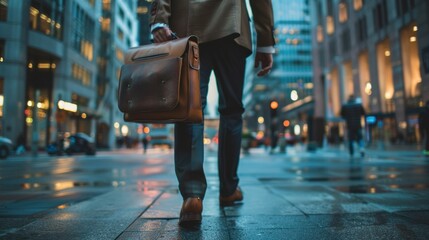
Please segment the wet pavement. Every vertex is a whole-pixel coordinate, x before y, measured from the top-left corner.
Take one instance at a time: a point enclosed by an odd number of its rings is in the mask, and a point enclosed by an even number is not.
[[[407,150],[369,151],[366,157],[350,159],[343,149],[327,149],[312,153],[306,152],[304,147],[295,147],[286,154],[268,154],[262,149],[252,149],[249,155],[243,156],[239,166],[240,185],[244,193],[243,203],[223,208],[219,206],[216,152],[207,152],[205,164],[208,186],[206,197],[204,201],[203,222],[199,229],[182,229],[177,225],[182,199],[178,192],[171,152],[154,149],[144,156],[140,150],[122,150],[98,153],[94,156],[50,157],[41,155],[37,159],[23,156],[0,161],[0,239],[307,239],[429,239],[429,159],[421,156],[420,152]]]

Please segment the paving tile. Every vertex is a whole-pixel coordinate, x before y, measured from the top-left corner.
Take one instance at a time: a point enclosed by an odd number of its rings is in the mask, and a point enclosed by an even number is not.
[[[404,211],[402,212],[397,212],[393,213],[395,214],[409,218],[420,223],[427,224],[429,224],[429,211]]]
[[[178,218],[183,200],[183,198],[177,192],[176,194],[172,193],[163,193],[156,201],[153,205],[150,206],[149,209],[142,214],[141,218],[164,218],[162,219],[171,218]]]
[[[229,227],[228,223],[227,218],[219,217],[203,217],[202,222],[200,227],[199,225],[199,229],[203,231],[226,231]],[[178,224],[179,219],[172,219],[168,221],[167,222],[164,230],[167,231],[176,231],[180,228]]]
[[[270,229],[234,230],[230,232],[231,239],[238,240],[254,240],[261,239],[259,240],[276,239],[286,239],[291,240],[295,239],[299,240],[308,239],[315,239],[319,240],[330,239],[337,239],[333,233],[325,229],[317,228],[308,228],[304,229]]]
[[[429,202],[427,198],[415,194],[403,192],[394,192],[392,193],[366,194],[358,194],[358,197],[365,201],[374,205],[386,211],[393,212],[402,211],[425,210],[429,210]]]
[[[302,229],[319,227],[315,223],[311,221],[308,217],[304,216],[242,216],[238,217],[231,217],[227,218],[228,229],[236,229],[240,230],[241,229],[245,230],[258,229],[285,229],[302,228]]]
[[[156,231],[143,232],[137,231],[139,232],[135,232],[125,231],[127,232],[123,232],[117,239],[118,240],[137,240],[148,239],[152,240],[159,239],[161,236],[162,232]]]
[[[335,227],[339,228],[356,227],[368,226],[379,225],[407,224],[413,224],[413,222],[406,218],[401,216],[390,213],[384,212],[378,212],[376,213],[358,213],[352,214],[348,213],[344,214],[337,214],[315,215],[310,215],[308,216],[310,220],[319,226],[324,228],[327,227]]]
[[[389,224],[387,225],[378,225],[368,226],[354,227],[334,228],[328,228],[331,233],[335,234],[337,239],[384,239],[388,240],[395,239],[429,239],[429,226],[427,225],[396,224]]]
[[[164,229],[166,224],[168,220],[162,219],[147,219],[139,218],[130,225],[125,231],[130,232],[135,232],[154,231],[159,231]]]
[[[9,229],[17,229],[26,225],[34,221],[35,221],[35,219],[27,218],[0,218],[0,233]]]
[[[282,197],[272,193],[267,188],[260,186],[262,187],[242,187],[243,191],[244,199],[242,203],[238,203],[232,206],[224,207],[225,215],[228,216],[248,216],[271,215],[302,215],[302,212],[291,204]]]
[[[184,239],[189,240],[212,239],[226,240],[230,239],[229,236],[228,232],[221,231],[191,230],[181,229],[178,231],[166,231],[161,234],[160,238],[157,239],[162,240],[180,240]],[[230,238],[233,239],[235,238]]]
[[[51,239],[72,240],[81,240],[88,239],[88,240],[92,239],[85,234],[81,233],[71,233],[65,234],[61,232],[44,232],[40,231],[38,232],[18,232],[9,234],[4,236],[0,236],[0,240],[44,240]]]

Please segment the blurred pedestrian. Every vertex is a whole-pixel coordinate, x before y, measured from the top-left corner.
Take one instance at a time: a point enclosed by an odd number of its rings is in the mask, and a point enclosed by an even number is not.
[[[25,141],[25,137],[23,133],[19,134],[19,135],[17,139],[16,150],[16,155],[20,155],[25,153],[26,151]]]
[[[147,151],[147,150],[150,138],[149,140],[149,135],[148,137],[145,133],[145,135],[143,135],[142,139],[143,151],[144,155]]]
[[[429,156],[429,100],[428,100],[425,105],[425,106],[419,115],[419,126],[422,137],[424,144],[424,148],[423,153],[425,156]]]
[[[198,36],[200,41],[200,60],[201,64],[200,73],[202,105],[205,109],[210,75],[213,70],[216,78],[219,94],[219,109],[220,115],[218,161],[220,188],[219,201],[221,205],[233,203],[242,200],[243,196],[238,184],[239,180],[237,172],[240,153],[242,129],[242,115],[244,111],[242,100],[246,58],[251,54],[252,46],[249,18],[245,0],[229,0],[225,1],[201,0],[197,1],[183,0],[155,0],[152,5],[151,14],[151,30],[156,43],[172,40],[173,32],[179,37],[194,35]],[[202,200],[205,195],[207,185],[203,167],[203,124],[195,124],[181,123],[175,125],[175,165],[180,191],[184,200],[179,221],[180,226],[197,225],[201,222]],[[274,53],[273,16],[271,0],[250,0],[250,7],[253,13],[254,22],[257,35],[257,47],[254,68],[261,66],[258,76],[264,76],[270,72],[273,62],[272,53]]]
[[[346,123],[348,137],[349,151],[350,156],[353,157],[354,153],[354,142],[357,142],[360,148],[360,154],[363,158],[365,154],[364,149],[364,144],[363,140],[362,133],[361,117],[365,115],[364,109],[361,103],[357,101],[355,97],[352,94],[349,98],[347,103],[341,107],[341,116],[345,119]]]

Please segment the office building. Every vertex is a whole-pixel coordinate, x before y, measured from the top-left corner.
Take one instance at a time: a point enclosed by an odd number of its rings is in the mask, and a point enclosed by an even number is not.
[[[125,49],[136,44],[136,34],[135,1],[117,0],[105,0],[101,1],[91,0],[34,0],[22,1],[0,0],[0,134],[15,140],[22,134],[28,146],[35,142],[41,149],[61,135],[84,132],[98,139],[106,139],[102,146],[113,146],[114,122],[121,122],[121,115],[117,112],[116,99],[117,77]]]
[[[429,17],[427,13],[429,9],[429,2],[421,0],[317,0],[312,2],[313,63],[315,92],[315,123],[318,127],[315,136],[321,144],[325,134],[329,142],[339,142],[344,136],[344,125],[340,116],[341,105],[346,102],[349,96],[353,95],[360,98],[367,113],[367,142],[378,140],[389,143],[405,142],[414,143],[419,139],[417,115],[424,102],[429,100]]]
[[[313,108],[312,58],[311,49],[312,49],[309,4],[307,0],[291,0],[286,2],[281,0],[273,0],[273,5],[275,26],[274,35],[276,43],[276,53],[274,56],[274,65],[271,73],[267,76],[261,78],[257,77],[253,69],[249,69],[247,73],[247,79],[248,85],[244,88],[249,92],[245,97],[247,108],[246,117],[247,121],[247,125],[250,129],[265,130],[271,124],[270,109],[270,103],[274,101],[278,102],[278,128],[282,129],[282,124],[285,120],[289,121],[291,129],[297,128],[297,131],[292,131],[293,134],[302,135],[307,135],[308,125],[308,121],[312,118]],[[253,62],[249,62],[250,68],[253,68]]]

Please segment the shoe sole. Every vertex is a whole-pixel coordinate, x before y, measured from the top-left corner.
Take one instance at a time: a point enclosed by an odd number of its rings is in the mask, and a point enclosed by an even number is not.
[[[184,214],[186,215],[182,215],[179,220],[179,225],[183,227],[192,227],[200,225],[202,220],[202,216],[199,214]]]
[[[230,206],[235,205],[235,204],[243,201],[243,197],[242,199],[238,199],[231,201],[222,201],[220,200],[219,202],[220,206]]]

